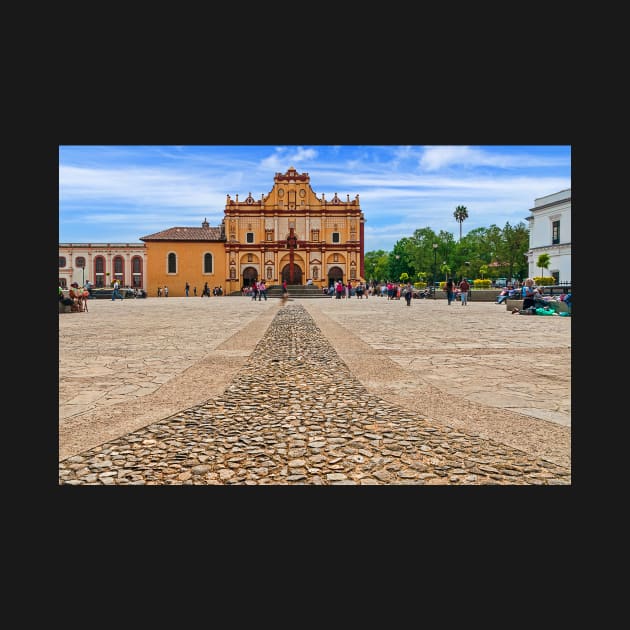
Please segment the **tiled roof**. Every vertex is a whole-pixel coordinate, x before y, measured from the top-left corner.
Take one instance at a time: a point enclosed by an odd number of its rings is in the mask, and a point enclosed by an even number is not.
[[[163,231],[146,236],[140,237],[140,241],[174,241],[178,240],[183,241],[221,241],[221,227],[203,227],[199,228],[193,227],[174,227]]]

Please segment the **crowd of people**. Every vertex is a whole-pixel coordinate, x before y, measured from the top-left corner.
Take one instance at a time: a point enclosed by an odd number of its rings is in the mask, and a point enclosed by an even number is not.
[[[77,282],[71,284],[70,288],[67,295],[65,294],[64,289],[60,283],[57,291],[60,304],[71,307],[71,312],[88,312],[88,306],[87,302],[90,295],[88,286],[79,287]]]
[[[544,296],[541,289],[536,286],[533,278],[527,278],[520,288],[514,284],[508,283],[497,297],[496,304],[503,304],[509,299],[523,299],[522,308],[512,308],[512,314],[531,315],[570,315],[572,306],[572,292],[555,296]],[[354,296],[360,299],[376,296],[385,297],[389,300],[399,300],[402,296],[409,307],[413,298],[429,298],[432,293],[429,287],[419,290],[414,288],[410,282],[404,283],[391,282],[381,283],[360,281],[356,282],[337,280],[322,289],[323,293],[337,299],[349,299]],[[87,301],[91,296],[93,285],[87,280],[82,288],[74,281],[67,294],[59,283],[59,300],[63,305],[70,306],[72,311],[82,312],[88,310]],[[467,306],[470,286],[465,277],[458,283],[450,277],[444,285],[448,306],[454,301],[460,301],[462,306]],[[258,301],[267,300],[267,286],[263,279],[242,288],[242,294]],[[206,281],[200,297],[223,296],[223,289],[221,285],[213,287],[212,291]],[[118,280],[114,280],[112,300],[123,299]],[[168,297],[170,289],[166,285],[157,287],[157,297]],[[286,281],[282,281],[282,298],[288,299],[288,287]],[[146,292],[134,288],[133,293],[134,297],[146,297]],[[565,302],[567,309],[561,312],[558,306],[559,302]],[[190,293],[190,285],[186,281],[185,290],[186,298]],[[193,295],[197,296],[196,285],[193,289]]]

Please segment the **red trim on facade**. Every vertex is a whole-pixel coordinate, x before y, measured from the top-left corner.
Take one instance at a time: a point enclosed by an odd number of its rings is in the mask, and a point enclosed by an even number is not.
[[[365,279],[364,270],[364,223],[362,220],[360,223],[360,247],[359,251],[360,255],[360,272],[359,270],[360,277]]]

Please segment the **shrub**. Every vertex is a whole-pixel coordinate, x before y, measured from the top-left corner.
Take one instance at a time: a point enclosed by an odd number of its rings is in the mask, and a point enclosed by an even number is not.
[[[491,280],[489,279],[474,279],[473,284],[473,288],[478,289],[490,289],[491,287]]]
[[[535,277],[533,278],[535,285],[539,286],[543,286],[554,285],[555,283],[555,278],[552,276],[548,276],[542,277]]]

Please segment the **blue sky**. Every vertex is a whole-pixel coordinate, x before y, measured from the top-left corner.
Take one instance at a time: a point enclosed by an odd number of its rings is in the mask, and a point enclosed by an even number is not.
[[[469,217],[462,225],[462,235],[475,228],[526,222],[535,199],[571,187],[571,147],[567,145],[519,146],[418,146],[325,145],[200,146],[81,145],[59,147],[59,242],[111,242],[138,243],[142,236],[173,227],[199,227],[205,217],[212,227],[221,224],[227,194],[243,199],[251,192],[256,199],[272,190],[274,174],[294,166],[300,173],[308,171],[315,194],[331,199],[336,192],[342,200],[359,194],[361,208],[365,217],[365,252],[380,249],[390,251],[398,240],[423,227],[451,232],[458,239],[459,227],[452,214],[458,205],[466,206]]]

